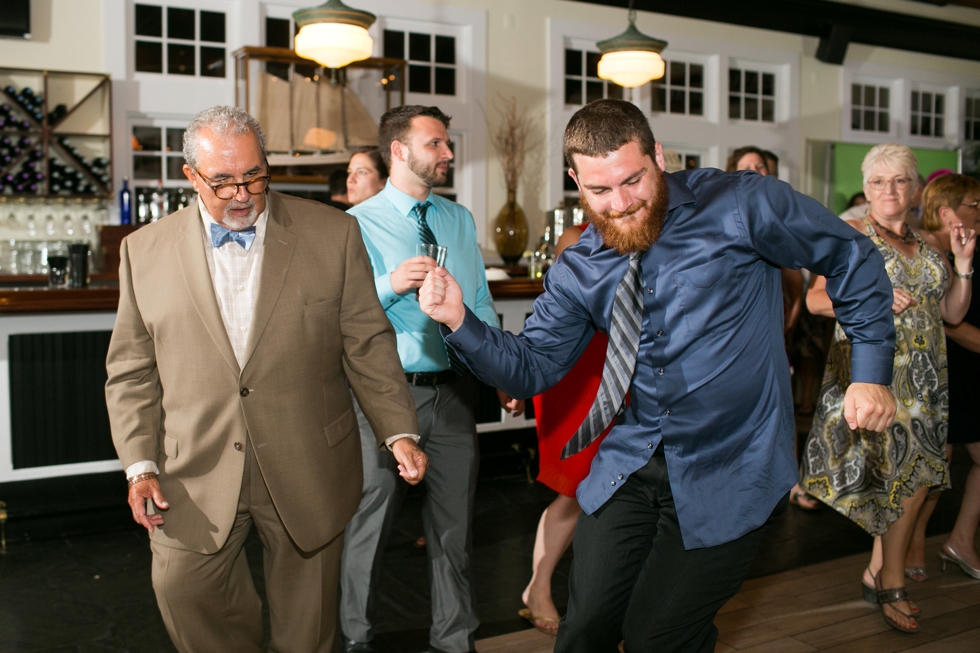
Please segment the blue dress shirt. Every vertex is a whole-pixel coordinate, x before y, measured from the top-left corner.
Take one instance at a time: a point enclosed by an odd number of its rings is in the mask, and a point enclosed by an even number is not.
[[[420,310],[415,288],[400,295],[392,291],[390,273],[407,259],[416,256],[416,245],[420,243],[418,219],[414,210],[417,200],[394,187],[389,179],[385,187],[380,193],[348,210],[358,221],[373,270],[378,296],[396,333],[398,354],[406,372],[435,372],[449,369],[450,365],[437,324]],[[445,267],[461,285],[465,305],[474,311],[481,320],[495,327],[499,324],[486,279],[482,255],[478,245],[473,217],[465,207],[430,192],[427,201],[431,203],[426,215],[426,221],[439,245],[447,247]]]
[[[852,380],[888,385],[891,377],[894,347],[891,287],[881,257],[870,240],[811,199],[793,191],[788,184],[750,172],[727,174],[711,168],[666,175],[670,195],[669,212],[659,239],[641,258],[644,306],[642,330],[629,407],[600,446],[588,477],[579,485],[576,498],[589,515],[605,503],[634,472],[644,466],[662,441],[683,541],[687,549],[724,544],[762,525],[799,476],[793,450],[795,434],[788,364],[783,341],[783,304],[779,266],[809,269],[824,276],[840,322],[852,342]],[[557,383],[577,359],[596,329],[607,333],[615,290],[626,270],[629,258],[605,247],[598,233],[590,226],[578,242],[564,252],[545,278],[545,287],[520,337],[487,328],[468,314],[461,329],[445,338],[480,378],[516,397],[530,397]]]

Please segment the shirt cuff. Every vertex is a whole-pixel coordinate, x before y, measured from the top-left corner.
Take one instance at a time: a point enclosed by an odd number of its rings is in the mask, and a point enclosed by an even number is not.
[[[376,292],[385,311],[398,301],[400,296],[394,292],[390,282],[390,273],[381,275],[375,278]]]
[[[465,354],[475,352],[483,345],[485,324],[469,308],[464,306],[465,312],[463,321],[460,327],[454,332],[444,325],[440,325],[440,332],[446,342],[455,350]]]
[[[413,434],[404,433],[391,436],[384,441],[384,446],[390,451],[392,450],[392,446],[394,442],[400,439],[407,438],[411,438],[417,445],[420,440],[420,436]]]
[[[140,474],[152,472],[153,473],[159,475],[159,469],[155,461],[146,460],[137,462],[127,467],[125,471],[127,479],[132,478]]]
[[[868,383],[884,385],[891,385],[894,360],[894,347],[890,347],[863,343],[854,343],[851,349],[851,383]]]

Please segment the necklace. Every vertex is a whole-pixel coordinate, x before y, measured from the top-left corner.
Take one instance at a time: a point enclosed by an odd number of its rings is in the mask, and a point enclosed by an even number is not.
[[[910,245],[914,244],[916,240],[914,235],[908,225],[909,224],[903,222],[903,234],[898,234],[879,223],[870,213],[869,216],[879,230],[906,245]]]

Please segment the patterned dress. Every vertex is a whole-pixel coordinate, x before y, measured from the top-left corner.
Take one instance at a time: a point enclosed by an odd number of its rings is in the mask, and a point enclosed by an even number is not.
[[[941,255],[915,234],[920,248],[911,260],[880,238],[866,218],[867,231],[885,260],[885,267],[893,287],[905,289],[918,303],[895,315],[896,347],[891,388],[898,409],[894,425],[880,433],[850,430],[843,417],[843,399],[850,380],[850,345],[839,324],[835,329],[820,396],[803,456],[801,485],[806,491],[844,515],[873,535],[881,535],[902,515],[901,502],[922,487],[949,488],[949,472],[945,455],[948,409],[948,389],[945,338],[939,304],[949,284],[949,274]]]

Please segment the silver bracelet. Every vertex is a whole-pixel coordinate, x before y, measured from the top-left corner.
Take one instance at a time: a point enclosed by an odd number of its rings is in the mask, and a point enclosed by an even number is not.
[[[971,271],[967,273],[961,273],[954,268],[953,269],[954,274],[959,278],[966,279],[970,279],[974,276],[974,271],[971,267]]]

